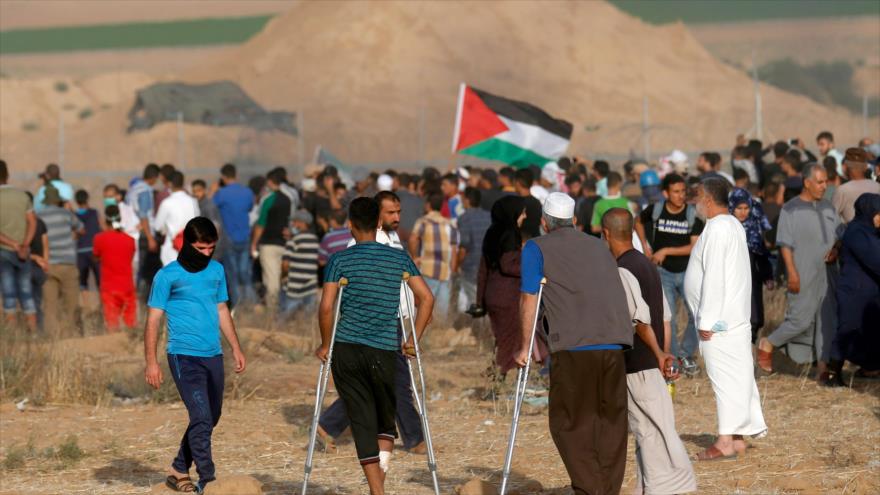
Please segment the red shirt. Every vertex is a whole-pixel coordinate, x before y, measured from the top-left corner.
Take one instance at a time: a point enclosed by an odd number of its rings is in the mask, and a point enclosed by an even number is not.
[[[134,291],[132,263],[135,252],[135,242],[133,238],[122,232],[114,230],[107,230],[95,235],[93,242],[93,254],[100,259],[100,291],[125,292]]]

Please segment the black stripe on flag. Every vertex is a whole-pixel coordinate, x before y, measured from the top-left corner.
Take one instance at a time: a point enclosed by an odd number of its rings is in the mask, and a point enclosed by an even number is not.
[[[536,126],[570,141],[573,129],[572,124],[564,120],[554,118],[543,110],[531,104],[502,97],[480,90],[471,86],[470,88],[478,95],[487,106],[497,114],[512,120]]]

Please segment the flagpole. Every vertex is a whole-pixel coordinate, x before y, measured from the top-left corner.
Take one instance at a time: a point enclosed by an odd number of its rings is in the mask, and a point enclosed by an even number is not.
[[[463,81],[459,87],[457,107],[454,128],[452,143],[452,153],[454,154],[457,148],[461,123],[463,108],[463,104],[465,93],[466,85]]]

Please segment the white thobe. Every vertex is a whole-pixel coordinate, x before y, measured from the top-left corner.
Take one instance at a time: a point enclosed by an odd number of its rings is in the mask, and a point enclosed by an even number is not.
[[[694,315],[697,330],[714,330],[710,341],[700,341],[700,350],[705,360],[706,370],[715,394],[718,412],[719,435],[761,435],[767,430],[762,413],[758,389],[754,377],[754,368],[751,344],[751,272],[745,232],[740,222],[730,215],[722,214],[707,220],[705,227],[692,251],[684,281],[686,302]]]
[[[166,236],[160,252],[161,260],[164,266],[177,259],[178,251],[173,248],[173,238],[185,228],[186,224],[193,218],[199,216],[200,212],[196,199],[185,192],[181,190],[173,192],[161,202],[155,220],[155,229]]]

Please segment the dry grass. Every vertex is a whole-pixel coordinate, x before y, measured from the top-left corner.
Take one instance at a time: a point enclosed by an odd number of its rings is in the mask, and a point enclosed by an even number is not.
[[[171,388],[166,397],[136,404],[102,399],[96,391],[111,378],[127,376],[127,386],[135,388],[141,379],[140,343],[134,338],[87,337],[53,345],[17,342],[15,352],[27,352],[54,371],[29,370],[28,381],[5,385],[0,410],[0,493],[146,493],[160,480],[184,429],[186,414]],[[789,364],[785,372],[758,380],[770,436],[752,442],[750,451],[737,461],[695,464],[701,494],[800,494],[815,493],[870,494],[880,493],[880,383],[855,382],[852,389],[834,390],[817,387],[801,368]],[[300,487],[317,367],[311,355],[318,334],[312,318],[299,318],[272,331],[249,328],[244,324],[265,326],[265,316],[252,311],[238,315],[240,332],[249,360],[249,370],[238,379],[228,374],[226,403],[213,448],[219,477],[248,473],[263,482],[267,493],[289,494]],[[475,329],[476,338],[464,339],[470,333],[436,326],[425,343],[431,419],[443,494],[474,477],[497,482],[510,421],[510,386],[485,372],[489,359],[485,327]],[[545,494],[568,494],[566,474],[547,430],[546,409],[525,407],[514,463],[514,487],[539,481]],[[716,424],[714,397],[707,379],[700,377],[680,380],[675,401],[678,431],[690,454],[704,449],[712,440]],[[337,453],[316,456],[312,493],[367,493],[350,438],[345,436]],[[397,452],[388,482],[388,494],[430,494],[425,458]],[[25,383],[47,396],[40,404],[29,403],[23,413],[15,410],[13,386],[23,388]],[[767,294],[769,329],[781,318],[780,293]],[[630,443],[624,494],[634,481],[633,447]],[[69,461],[44,457],[49,448],[59,454],[66,443]],[[69,393],[48,384],[51,379],[63,379]],[[4,341],[4,360],[11,354]],[[469,345],[448,345],[456,339]],[[78,358],[65,357],[61,349]]]

